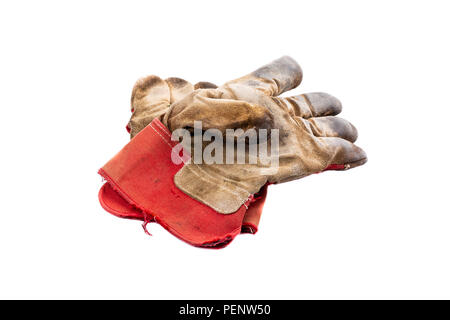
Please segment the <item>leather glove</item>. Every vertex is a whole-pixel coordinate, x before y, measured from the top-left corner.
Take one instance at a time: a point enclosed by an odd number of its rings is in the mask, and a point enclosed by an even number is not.
[[[357,137],[357,132],[354,126],[347,121],[336,116],[341,110],[341,103],[335,98],[325,93],[312,93],[287,97],[276,97],[280,94],[298,86],[302,78],[302,73],[298,64],[291,57],[282,57],[244,77],[231,81],[216,89],[210,89],[193,91],[182,99],[172,104],[163,117],[163,122],[170,131],[195,128],[194,121],[201,121],[203,130],[216,129],[225,135],[227,129],[278,129],[279,149],[277,161],[269,161],[269,165],[257,158],[256,164],[215,164],[210,164],[189,162],[174,176],[175,185],[185,193],[223,214],[232,214],[266,183],[280,183],[300,178],[329,169],[345,170],[364,164],[367,160],[365,151],[353,144]],[[268,138],[266,142],[258,142],[258,146],[271,150],[271,142]],[[246,148],[245,160],[251,158]]]
[[[171,133],[159,123],[146,127],[138,140],[134,139],[100,171],[114,189],[129,203],[137,207],[178,237],[194,245],[222,247],[231,241],[236,234],[236,229],[249,205],[254,199],[252,190],[257,190],[267,182],[283,182],[327,169],[346,169],[366,162],[364,151],[349,143],[339,141],[345,139],[353,142],[356,138],[356,130],[346,121],[317,117],[337,114],[340,110],[340,103],[334,98],[325,94],[309,94],[288,98],[277,98],[273,96],[298,85],[301,79],[301,70],[292,59],[284,57],[242,78],[233,81],[215,90],[197,90],[170,106],[169,110],[158,115],[171,130],[179,128],[192,128],[194,120],[202,120],[207,128],[217,128],[222,131],[231,128],[280,129],[280,167],[275,171],[268,165],[225,165],[197,165],[189,162],[182,167],[172,168],[168,176],[161,177],[162,170],[154,167],[164,158],[155,158],[149,150],[149,141],[159,135],[167,144]],[[173,182],[172,172],[175,176],[175,185],[166,185],[164,195],[153,192],[160,186],[161,180]],[[169,190],[173,195],[171,201],[167,201]],[[199,206],[192,198],[208,206]],[[335,143],[324,139],[338,139]],[[188,178],[194,174],[197,181]],[[152,159],[152,165],[144,160]],[[163,212],[159,217],[154,212]],[[301,157],[312,157],[311,161]],[[190,205],[197,208],[191,211]],[[152,188],[145,188],[149,183]],[[185,192],[180,194],[179,189]]]

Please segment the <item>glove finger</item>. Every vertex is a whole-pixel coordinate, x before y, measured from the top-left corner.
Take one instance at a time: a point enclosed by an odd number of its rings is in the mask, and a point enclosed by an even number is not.
[[[214,89],[208,89],[197,91],[172,105],[170,109],[166,114],[163,121],[166,126],[172,131],[179,128],[194,128],[194,121],[198,121],[202,123],[202,130],[217,129],[224,133],[226,129],[231,129],[240,128],[244,130],[255,128],[255,129],[264,128],[268,129],[272,127],[273,119],[268,109],[261,106],[243,101],[228,99],[221,99],[223,93]]]
[[[297,87],[301,83],[302,77],[302,70],[296,61],[290,57],[287,56],[283,56],[243,77],[228,82],[224,85],[230,84],[240,84],[258,89],[271,96],[276,96],[282,93]]]
[[[358,133],[356,128],[348,121],[344,119],[338,117],[332,116],[327,116],[325,117],[316,117],[310,118],[304,121],[308,123],[311,130],[314,135],[320,137],[339,137],[354,143],[357,139]]]
[[[317,92],[315,93],[310,93],[289,97],[278,97],[272,99],[277,103],[288,109],[289,113],[294,116],[305,118],[329,116],[339,114],[342,110],[342,105],[340,101],[333,96],[326,93]]]
[[[170,89],[167,83],[159,77],[154,75],[151,75],[146,77],[139,79],[135,84],[132,90],[131,101],[131,105],[132,111],[139,109],[147,109],[153,105],[162,101],[168,103],[170,100]]]
[[[195,84],[194,87],[195,90],[200,89],[213,89],[218,88],[218,86],[210,82],[206,82],[202,81]]]
[[[318,139],[326,145],[329,155],[325,169],[345,170],[353,168],[362,165],[367,162],[367,156],[365,152],[361,148],[346,140],[341,138],[333,137],[322,137]]]
[[[167,82],[156,76],[152,75],[138,80],[134,86],[132,91],[131,102],[131,109],[133,114],[127,127],[129,128],[131,137],[132,138],[153,120],[153,119],[162,115],[168,110],[170,103],[170,88]]]
[[[194,86],[190,83],[187,81],[183,79],[174,77],[171,77],[165,80],[167,83],[170,89],[170,103],[173,103],[183,98],[194,90]]]

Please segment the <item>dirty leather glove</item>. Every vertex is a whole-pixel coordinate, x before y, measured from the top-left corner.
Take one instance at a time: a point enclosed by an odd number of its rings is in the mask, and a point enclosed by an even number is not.
[[[227,129],[279,129],[279,165],[273,166],[274,160],[264,165],[259,157],[256,164],[215,164],[197,164],[191,161],[181,168],[174,177],[175,185],[186,194],[223,214],[230,214],[237,211],[251,196],[267,183],[280,183],[300,178],[329,169],[345,170],[364,164],[367,160],[365,151],[353,144],[357,137],[357,132],[354,126],[343,119],[334,116],[341,112],[341,103],[335,98],[325,93],[311,93],[288,97],[276,97],[280,94],[298,86],[302,78],[302,72],[298,64],[290,57],[282,57],[244,77],[231,81],[216,89],[196,90],[171,105],[163,117],[163,123],[171,131],[178,129],[191,129],[195,126],[194,121],[202,121],[202,130],[215,129],[225,133]],[[271,149],[271,142],[268,138],[265,142],[258,142],[259,147]],[[247,149],[246,159],[250,158]]]
[[[340,103],[334,98],[325,94],[309,94],[288,98],[277,98],[273,96],[297,86],[302,78],[300,69],[293,59],[284,57],[242,78],[233,81],[215,90],[196,90],[172,105],[149,102],[157,108],[165,105],[169,110],[162,112],[126,146],[98,172],[108,181],[108,186],[130,205],[142,211],[147,222],[156,221],[176,236],[189,243],[197,246],[218,248],[227,245],[241,230],[243,218],[255,199],[254,195],[266,182],[276,183],[298,178],[327,169],[346,169],[366,162],[364,152],[346,140],[352,141],[356,140],[356,129],[345,121],[317,117],[337,114],[340,110]],[[171,132],[159,121],[160,117],[171,130],[193,127],[193,121],[202,120],[205,128],[217,128],[222,131],[228,128],[259,129],[280,129],[280,170],[272,170],[271,165],[254,164],[204,164],[196,165],[186,158],[181,165],[176,165],[169,159],[172,148],[177,144],[170,140]],[[337,139],[335,143],[323,140]],[[313,157],[309,161],[301,157]]]

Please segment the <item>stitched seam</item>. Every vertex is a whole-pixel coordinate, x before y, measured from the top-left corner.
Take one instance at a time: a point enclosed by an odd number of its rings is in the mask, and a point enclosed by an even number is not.
[[[174,141],[172,141],[170,137],[171,137],[167,131],[165,131],[166,129],[163,125],[158,122],[155,122],[162,131],[163,129],[163,132],[161,132],[152,126],[152,122],[150,125],[154,130],[156,132],[159,134],[160,133],[165,133],[167,136],[167,138],[170,138],[170,142],[166,140],[160,135],[170,147],[172,150],[176,142]],[[179,159],[185,164],[187,163],[185,162],[190,160],[189,159],[187,160],[185,161],[178,153],[177,155],[178,159]]]
[[[154,131],[162,138],[171,149],[173,148],[169,142],[155,129],[152,125],[151,123],[150,126],[153,130]],[[176,155],[181,161],[182,162],[185,164],[186,164],[182,158],[177,154]]]
[[[162,129],[162,133],[166,134],[169,138],[171,135],[167,130],[159,121],[155,121],[154,123],[160,128]]]
[[[172,137],[171,136],[171,134],[165,130],[163,126],[158,122],[153,122],[159,127],[155,129],[161,129],[157,131],[159,131],[159,132],[163,134],[168,138]]]
[[[169,147],[172,147],[168,141],[167,142],[166,138],[161,135],[161,133],[156,130],[156,127],[155,129],[151,123],[150,126],[153,130],[154,131],[164,140]]]

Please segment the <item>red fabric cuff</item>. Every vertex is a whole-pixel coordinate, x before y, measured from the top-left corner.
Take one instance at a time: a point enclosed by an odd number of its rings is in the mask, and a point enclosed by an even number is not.
[[[170,131],[156,118],[129,142],[129,143],[98,172],[109,182],[100,191],[99,196],[100,202],[106,210],[118,216],[136,219],[143,219],[147,222],[156,221],[177,237],[195,246],[220,248],[225,246],[235,238],[241,231],[242,226],[256,229],[264,201],[254,200],[255,207],[250,211],[250,215],[244,221],[244,216],[251,201],[250,199],[234,213],[226,215],[217,212],[211,208],[185,194],[174,185],[173,177],[184,164],[176,165],[171,160],[172,147],[177,144],[170,140]],[[183,160],[185,163],[189,158],[185,156]]]

